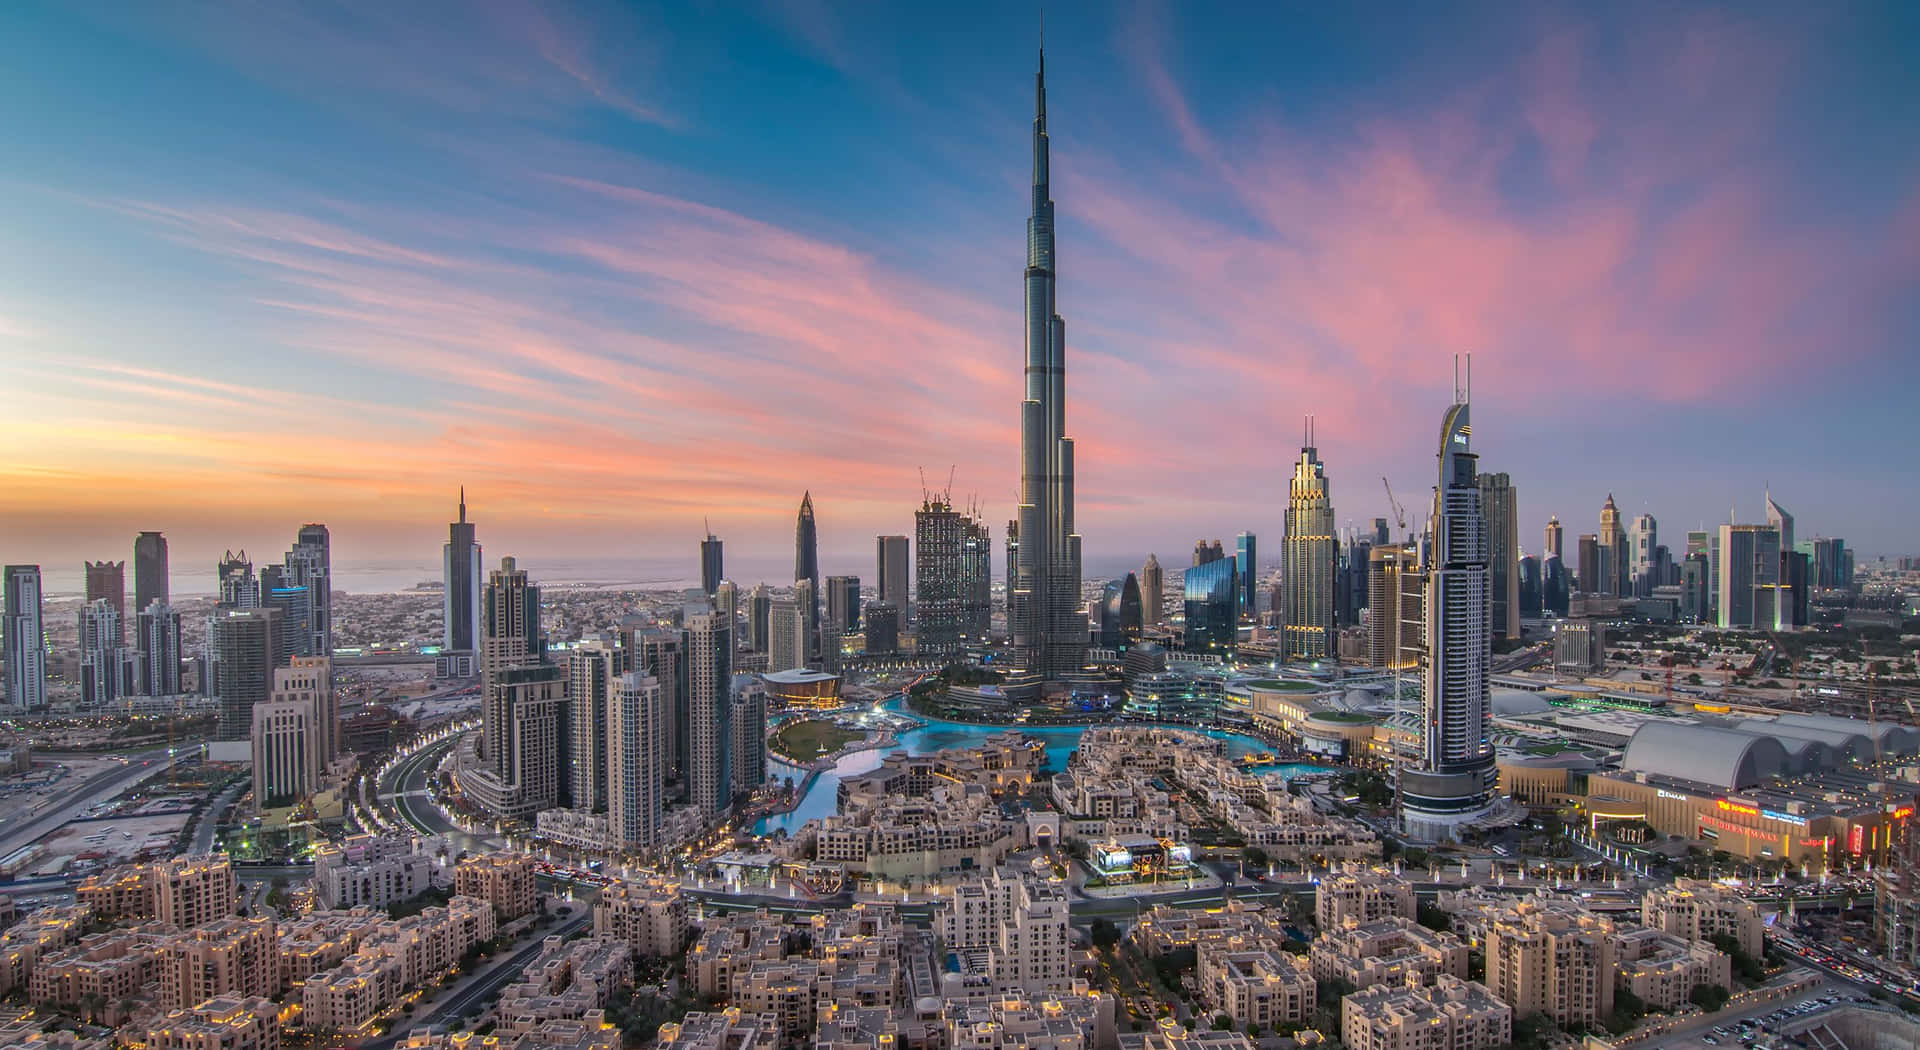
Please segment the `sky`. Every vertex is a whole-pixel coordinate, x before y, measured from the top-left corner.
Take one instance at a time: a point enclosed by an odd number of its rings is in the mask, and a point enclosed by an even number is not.
[[[490,556],[695,559],[705,521],[740,559],[783,562],[802,491],[813,493],[826,571],[871,573],[875,533],[910,533],[923,484],[981,508],[999,538],[1016,501],[1022,285],[1037,4],[581,4],[504,0],[445,3],[14,3],[0,10],[0,561],[64,564],[126,554],[137,530],[166,530],[177,568],[234,548],[283,551],[301,520],[330,524],[336,562],[435,561],[461,484]],[[1077,443],[1080,524],[1090,565],[1183,564],[1194,540],[1254,531],[1276,557],[1290,470],[1310,413],[1341,524],[1389,515],[1383,476],[1417,523],[1431,501],[1436,441],[1458,354],[1472,353],[1476,452],[1518,488],[1522,548],[1537,552],[1547,515],[1590,533],[1607,494],[1672,538],[1705,522],[1761,520],[1766,490],[1797,515],[1799,535],[1845,535],[1864,556],[1919,552],[1920,212],[1920,9],[1911,4],[1223,5],[1053,2],[1044,11],[1070,431]]]

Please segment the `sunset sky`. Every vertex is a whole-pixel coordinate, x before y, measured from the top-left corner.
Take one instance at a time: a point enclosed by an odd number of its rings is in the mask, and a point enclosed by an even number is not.
[[[436,558],[461,483],[491,556],[695,557],[704,516],[736,557],[788,558],[801,491],[818,507],[825,570],[870,573],[875,532],[908,532],[925,476],[983,504],[997,544],[1015,502],[1024,238],[1036,4],[705,4],[12,2],[0,10],[0,562],[126,558],[137,530],[166,530],[177,568],[238,546],[271,555],[308,519],[331,525],[336,562]],[[1314,413],[1341,523],[1387,514],[1380,476],[1423,515],[1456,353],[1473,353],[1475,442],[1483,470],[1508,471],[1520,493],[1522,547],[1536,553],[1547,514],[1591,533],[1603,498],[1660,518],[1664,539],[1728,514],[1759,520],[1763,486],[1798,516],[1800,536],[1846,535],[1863,555],[1920,552],[1920,4],[1814,4],[1383,5],[1047,3],[1045,32],[1069,395],[1087,559],[1184,563],[1194,540],[1255,530],[1274,554],[1302,415]]]

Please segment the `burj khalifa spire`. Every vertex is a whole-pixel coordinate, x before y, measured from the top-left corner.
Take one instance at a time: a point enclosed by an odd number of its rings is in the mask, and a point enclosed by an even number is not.
[[[1036,79],[1036,111],[1032,135],[1033,163],[1032,210],[1027,226],[1027,265],[1025,271],[1025,397],[1021,406],[1021,480],[1011,576],[1009,583],[1009,625],[1018,661],[1023,668],[1046,679],[1059,679],[1083,669],[1088,630],[1080,609],[1081,539],[1074,527],[1074,446],[1064,432],[1065,374],[1064,322],[1056,308],[1056,267],[1053,201],[1051,197],[1043,49]]]

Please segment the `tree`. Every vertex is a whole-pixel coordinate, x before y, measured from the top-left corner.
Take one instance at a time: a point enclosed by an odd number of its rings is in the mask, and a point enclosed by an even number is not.
[[[1695,987],[1689,997],[1689,1001],[1710,1013],[1722,1009],[1730,997],[1730,991],[1723,986],[1702,984]]]
[[[1230,1031],[1234,1028],[1234,1023],[1231,1017],[1225,1014],[1219,1014],[1214,1019],[1212,1023],[1212,1029],[1216,1031]]]
[[[1417,906],[1417,922],[1422,926],[1437,931],[1446,931],[1450,929],[1451,923],[1451,915],[1435,905],[1422,903]]]
[[[1117,926],[1113,922],[1103,917],[1095,919],[1091,926],[1090,937],[1092,944],[1102,952],[1109,952],[1119,942],[1121,934]]]

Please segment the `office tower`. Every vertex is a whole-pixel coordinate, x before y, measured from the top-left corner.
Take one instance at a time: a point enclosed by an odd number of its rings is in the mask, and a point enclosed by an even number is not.
[[[1522,617],[1540,618],[1544,611],[1544,598],[1542,568],[1541,560],[1533,556],[1523,554],[1518,563],[1519,610]]]
[[[843,635],[858,632],[860,620],[860,579],[856,576],[828,576],[825,581],[826,625]]]
[[[1593,534],[1583,534],[1578,538],[1577,587],[1582,593],[1600,594],[1607,574],[1602,557],[1602,548],[1597,536]]]
[[[732,741],[731,665],[732,645],[730,626],[713,613],[696,613],[687,623],[689,762],[688,778],[690,802],[709,820],[725,811],[730,805],[732,780],[730,757]],[[787,618],[805,622],[796,611]]]
[[[312,634],[296,644],[295,652],[307,656],[332,656],[330,536],[325,524],[307,523],[298,530],[295,544],[285,558],[285,572],[288,585],[305,588],[309,605],[307,630]]]
[[[807,662],[808,636],[805,611],[798,597],[776,599],[772,603],[769,615],[769,641],[767,670],[771,672],[803,668]]]
[[[528,573],[518,568],[514,557],[502,557],[499,568],[490,572],[482,597],[482,633],[479,640],[483,671],[545,662],[546,649],[541,623],[540,588],[531,584]]]
[[[475,525],[468,521],[462,486],[457,521],[449,524],[449,538],[443,549],[443,645],[448,651],[478,654],[481,635],[482,549],[475,537]]]
[[[145,530],[137,535],[134,545],[135,598],[136,612],[144,612],[156,599],[165,604],[170,603],[168,545],[163,533]]]
[[[732,789],[734,794],[750,794],[764,784],[767,778],[766,724],[767,694],[765,683],[758,675],[741,674],[733,676],[731,686],[731,732],[729,764],[732,774]]]
[[[1349,627],[1361,625],[1363,612],[1369,607],[1369,564],[1372,545],[1369,533],[1363,536],[1350,533],[1338,547],[1334,586],[1336,627]],[[1284,602],[1275,608],[1284,609]]]
[[[81,677],[81,703],[91,706],[103,706],[134,693],[136,667],[132,651],[126,647],[119,614],[110,599],[101,597],[90,600],[78,614],[78,640]]]
[[[157,599],[139,612],[135,640],[140,681],[137,692],[145,697],[172,696],[181,693],[181,644],[180,615],[163,601]]]
[[[1235,559],[1241,590],[1239,599],[1243,615],[1252,615],[1257,608],[1256,593],[1258,589],[1257,572],[1258,567],[1257,548],[1257,538],[1255,534],[1243,531],[1236,536]]]
[[[219,699],[219,718],[215,738],[224,742],[250,739],[253,707],[270,699],[274,668],[280,665],[280,610],[269,608],[230,608],[219,610],[209,624],[207,649],[214,668],[216,694]]]
[[[1237,638],[1239,588],[1235,560],[1224,557],[1217,540],[1210,549],[1203,543],[1196,546],[1196,558],[1205,557],[1206,561],[1188,569],[1183,580],[1185,620],[1184,645],[1189,653],[1207,653],[1231,657]]]
[[[1334,515],[1330,500],[1330,483],[1318,456],[1309,419],[1307,439],[1300,452],[1289,487],[1289,502],[1286,510],[1281,579],[1282,659],[1314,661],[1336,659],[1334,576],[1336,559]],[[1251,586],[1243,586],[1243,593],[1251,593]]]
[[[611,845],[618,850],[646,850],[660,845],[661,816],[664,809],[670,739],[666,723],[666,700],[660,679],[641,671],[631,671],[614,679],[605,726],[608,818]]]
[[[1568,615],[1573,584],[1565,564],[1557,554],[1545,559],[1542,564],[1542,606],[1545,613],[1563,617]]]
[[[1221,542],[1217,539],[1210,542],[1203,539],[1196,541],[1191,565],[1197,567],[1222,559],[1225,555]]]
[[[1780,582],[1779,530],[1773,525],[1729,525],[1719,527],[1719,566],[1716,603],[1717,626],[1724,628],[1774,628],[1778,622],[1777,588]]]
[[[241,609],[258,608],[262,603],[260,585],[253,572],[252,564],[243,549],[237,555],[231,551],[225,552],[217,567],[219,604],[228,608]]]
[[[724,577],[723,558],[723,543],[709,529],[700,544],[701,566],[701,590],[710,597],[715,594],[721,581]]]
[[[87,561],[85,565],[85,599],[88,604],[100,599],[107,599],[113,607],[119,627],[123,632],[126,625],[126,615],[124,573],[125,562]],[[115,638],[115,642],[124,642],[124,635]]]
[[[1628,581],[1630,574],[1627,540],[1618,509],[1610,492],[1600,514],[1600,527],[1597,539],[1604,583],[1602,587],[1593,590],[1597,593],[1612,595],[1626,595],[1631,593]]]
[[[918,652],[930,654],[954,654],[961,650],[961,567],[965,517],[944,500],[927,498],[915,513],[915,547],[919,553],[914,563],[915,587],[912,619]]]
[[[1469,403],[1463,390],[1446,414],[1438,456],[1438,473],[1426,555],[1425,629],[1420,663],[1423,681],[1423,758],[1418,768],[1402,767],[1400,781],[1405,827],[1410,836],[1428,839],[1456,838],[1460,827],[1484,815],[1493,805],[1497,777],[1490,735],[1491,588],[1488,534],[1470,441]]]
[[[663,732],[668,750],[663,762],[663,775],[668,782],[684,787],[689,753],[689,696],[686,634],[683,628],[655,626],[633,629],[622,628],[622,645],[634,654],[624,667],[656,678],[661,690]],[[731,626],[731,622],[722,617],[721,622]]]
[[[1681,584],[1682,594],[1679,612],[1681,622],[1703,624],[1711,621],[1713,605],[1711,591],[1711,570],[1709,556],[1704,553],[1688,553],[1681,567]]]
[[[289,806],[314,793],[319,782],[320,770],[317,760],[315,714],[312,703],[278,698],[277,691],[274,697],[252,707],[249,736],[251,741],[254,813]]]
[[[1765,495],[1767,524],[1775,530],[1779,538],[1779,549],[1785,553],[1795,550],[1794,517],[1776,502],[1768,491]]]
[[[1162,568],[1155,555],[1150,552],[1138,576],[1141,593],[1143,626],[1148,627],[1157,627],[1164,621],[1164,581]]]
[[[281,654],[283,664],[288,656],[315,656],[315,637],[312,626],[316,609],[311,590],[305,586],[289,586],[284,583],[286,573],[279,567],[269,566],[261,571],[261,606],[277,609],[281,614],[278,622],[281,636],[277,644],[277,652]]]
[[[1656,518],[1649,514],[1641,514],[1632,519],[1629,529],[1629,593],[1636,597],[1649,597],[1653,586],[1665,583],[1657,574],[1659,567],[1657,563],[1658,531]]]
[[[770,614],[772,599],[769,587],[763,582],[755,585],[749,593],[747,604],[747,616],[748,648],[755,653],[768,653],[770,642]]]
[[[1424,583],[1420,574],[1417,548],[1412,545],[1384,545],[1370,548],[1368,573],[1369,593],[1368,665],[1375,668],[1410,669],[1416,665],[1421,632],[1424,628]]]
[[[1811,569],[1811,556],[1803,552],[1795,551],[1782,553],[1782,570],[1781,587],[1788,597],[1786,606],[1777,610],[1779,628],[1804,627],[1810,623]]]
[[[897,653],[899,646],[899,611],[893,604],[885,602],[871,602],[865,608],[865,652],[869,654],[886,655]]]
[[[559,666],[548,663],[540,609],[540,592],[512,557],[505,557],[490,575],[481,599],[482,613],[480,655],[482,669],[484,768],[462,781],[479,804],[499,817],[529,819],[535,812],[558,805],[565,789],[559,775],[559,757],[565,749],[565,673]]]
[[[963,517],[962,530],[959,590],[960,594],[959,623],[963,643],[984,645],[990,640],[992,608],[991,587],[991,544],[988,526],[977,516]]]
[[[795,581],[807,581],[809,588],[805,596],[811,651],[818,648],[817,634],[820,623],[820,605],[821,583],[818,562],[817,526],[809,490],[803,494],[803,500],[798,513],[796,528],[796,542]]]
[[[908,609],[910,580],[909,573],[909,539],[904,535],[881,535],[876,539],[877,601],[890,604],[903,613]]]
[[[1506,472],[1479,475],[1482,506],[1489,533],[1489,561],[1492,599],[1492,629],[1496,638],[1517,639],[1521,637],[1519,579],[1516,569],[1520,554],[1517,505],[1517,492]]]
[[[1130,572],[1124,579],[1110,581],[1105,585],[1099,607],[1098,623],[1099,647],[1111,650],[1126,650],[1141,639],[1143,615],[1141,590],[1136,575]]]
[[[331,657],[325,656],[293,657],[288,666],[275,669],[273,677],[272,700],[300,702],[310,706],[313,712],[312,741],[316,769],[324,772],[341,750],[337,695],[333,687]]]
[[[1017,664],[1044,679],[1056,679],[1082,670],[1088,630],[1080,613],[1081,539],[1074,524],[1074,443],[1064,432],[1065,366],[1064,322],[1057,309],[1054,208],[1050,193],[1049,148],[1045,106],[1044,55],[1036,77],[1036,114],[1032,131],[1033,169],[1032,212],[1027,225],[1028,258],[1025,273],[1025,396],[1021,406],[1021,473],[1017,528],[1009,531],[1017,561],[1009,581],[1009,626]]]
[[[1850,586],[1851,578],[1842,578],[1842,568],[1846,560],[1844,539],[1834,538],[1814,538],[1816,539],[1796,541],[1795,549],[1809,556],[1811,565],[1810,578],[1812,585],[1818,588],[1832,588]]]
[[[567,654],[568,739],[571,751],[567,802],[574,808],[596,813],[609,806],[610,774],[610,711],[616,685],[631,668],[625,664],[631,650],[623,650],[615,638],[600,637],[585,641]]]
[[[1387,518],[1382,517],[1373,518],[1370,545],[1376,547],[1386,546],[1390,541]]]
[[[737,586],[732,580],[722,579],[712,594],[716,611],[731,624],[736,622],[739,614],[739,591]],[[857,590],[857,578],[855,582]]]
[[[1556,516],[1551,516],[1545,530],[1545,542],[1543,561],[1548,558],[1563,558],[1563,529]]]

